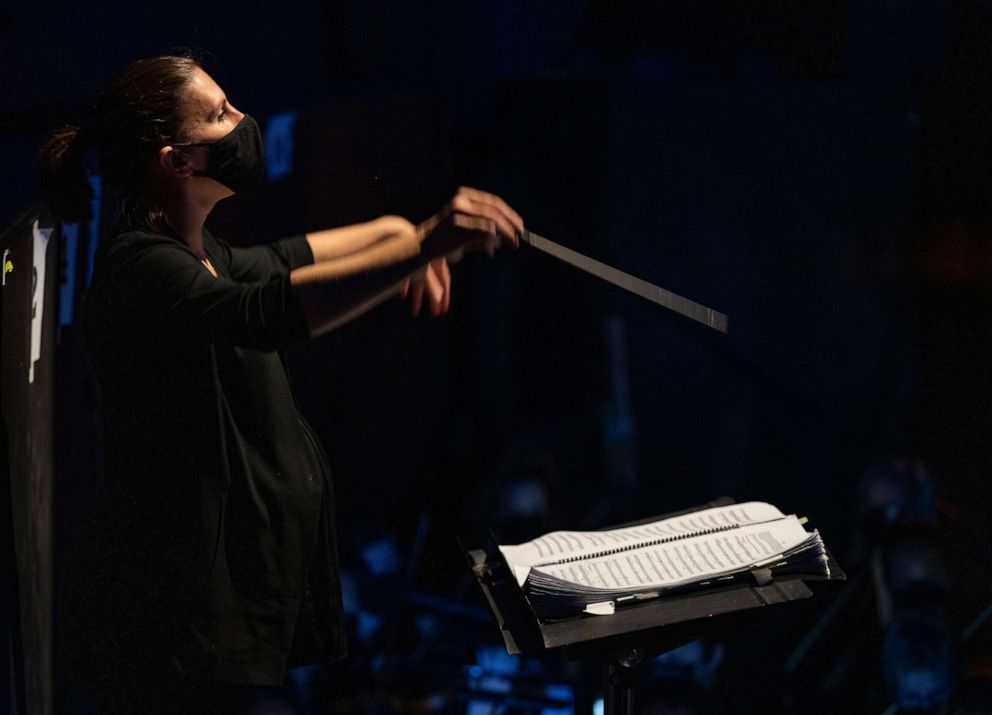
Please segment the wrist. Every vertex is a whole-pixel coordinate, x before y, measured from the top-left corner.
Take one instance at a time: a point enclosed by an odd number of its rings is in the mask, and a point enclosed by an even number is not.
[[[374,223],[378,231],[385,237],[400,234],[412,234],[416,232],[416,227],[408,220],[401,216],[395,215],[384,215],[375,220]]]
[[[441,221],[437,216],[432,216],[416,226],[415,230],[421,253],[428,261],[443,257],[446,253],[443,243],[443,237],[438,233],[438,228]]]

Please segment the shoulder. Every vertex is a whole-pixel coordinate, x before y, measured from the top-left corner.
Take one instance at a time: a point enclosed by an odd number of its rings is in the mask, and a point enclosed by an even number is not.
[[[119,267],[126,264],[153,262],[160,260],[185,262],[190,261],[195,262],[195,257],[186,244],[177,238],[156,232],[144,230],[122,232],[107,238],[101,248],[102,262],[112,267]]]
[[[132,290],[142,293],[150,291],[171,293],[173,286],[189,284],[203,268],[196,256],[185,243],[177,238],[157,232],[145,230],[131,230],[107,236],[99,247],[95,262],[91,288],[108,290],[115,301]]]
[[[166,248],[170,247],[185,248],[185,244],[177,238],[151,231],[141,230],[133,230],[119,233],[109,238],[107,242],[107,250],[111,253],[126,250],[153,248]]]

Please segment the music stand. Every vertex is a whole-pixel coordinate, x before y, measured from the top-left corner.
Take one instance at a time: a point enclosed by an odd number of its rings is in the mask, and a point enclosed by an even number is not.
[[[633,715],[633,677],[636,667],[645,660],[672,650],[691,641],[721,633],[756,620],[759,607],[775,606],[805,599],[813,595],[810,584],[847,579],[835,560],[830,560],[830,577],[791,576],[775,579],[765,585],[742,583],[664,597],[619,607],[612,616],[583,615],[565,620],[542,621],[537,617],[499,552],[493,538],[484,548],[466,551],[473,573],[498,624],[508,653],[534,655],[559,651],[569,659],[595,662],[604,665],[604,715]],[[734,502],[728,497],[708,504],[634,523],[643,523]]]

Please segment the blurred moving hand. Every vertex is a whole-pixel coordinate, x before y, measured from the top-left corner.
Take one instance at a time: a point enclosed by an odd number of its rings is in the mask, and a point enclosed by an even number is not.
[[[432,259],[423,271],[406,282],[403,287],[402,296],[410,299],[410,307],[412,315],[419,315],[425,296],[432,316],[438,316],[447,312],[450,306],[451,282],[449,263],[457,263],[467,252],[482,250],[491,256],[498,248],[507,243],[516,248],[519,244],[519,236],[524,228],[523,219],[497,195],[462,186],[456,194],[439,212],[416,227],[422,250]]]

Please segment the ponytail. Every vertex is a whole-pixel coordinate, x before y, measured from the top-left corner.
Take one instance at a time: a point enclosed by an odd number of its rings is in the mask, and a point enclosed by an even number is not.
[[[64,222],[73,223],[92,218],[92,203],[94,193],[88,179],[86,168],[87,137],[85,131],[73,126],[65,126],[53,132],[40,148],[39,157],[41,188],[46,201],[53,212]]]
[[[145,196],[149,161],[160,148],[181,139],[184,99],[199,62],[193,56],[173,55],[142,59],[131,63],[115,75],[96,101],[83,128],[65,126],[55,131],[41,147],[38,158],[42,192],[50,208],[62,220],[69,223],[91,218],[94,194],[87,177],[87,152],[94,149],[97,166],[115,206],[112,213],[119,216],[128,227],[157,222],[161,215],[154,207],[154,197]]]

